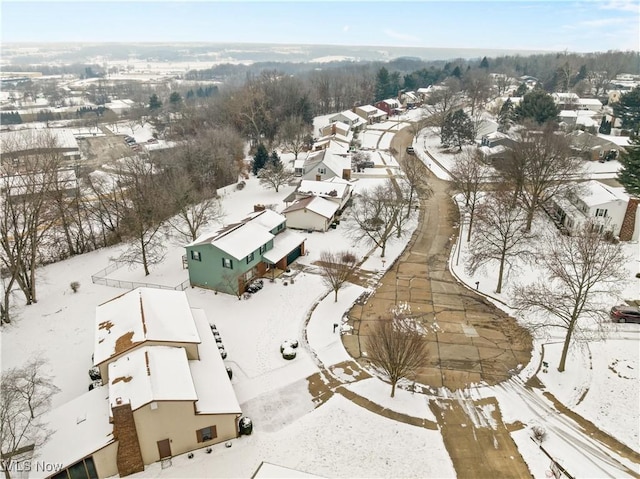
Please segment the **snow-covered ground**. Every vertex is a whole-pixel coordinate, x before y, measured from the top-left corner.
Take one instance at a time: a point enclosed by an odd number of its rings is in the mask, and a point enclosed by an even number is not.
[[[220,332],[234,373],[232,382],[244,412],[254,420],[254,434],[232,441],[232,447],[215,446],[211,455],[198,450],[192,460],[183,455],[173,459],[173,466],[164,470],[156,463],[134,477],[250,477],[263,461],[327,477],[456,477],[439,431],[411,426],[376,415],[337,394],[316,408],[306,378],[324,368],[350,359],[332,325],[341,324],[344,314],[365,289],[353,284],[341,290],[336,303],[312,265],[323,249],[340,250],[354,247],[345,221],[334,231],[306,234],[308,255],[297,260],[303,268],[293,282],[277,279],[247,300],[199,289],[186,289],[191,306],[203,309]],[[2,329],[2,369],[21,365],[35,355],[45,358],[61,392],[52,398],[55,407],[86,392],[94,338],[95,306],[122,293],[123,290],[91,283],[91,276],[118,256],[124,246],[103,249],[38,269],[38,303],[25,308],[17,296],[16,321]],[[635,325],[612,327],[607,342],[592,343],[588,351],[577,350],[569,359],[566,374],[549,371],[538,374],[547,389],[570,408],[637,450],[638,444],[638,343],[640,328]],[[498,397],[505,422],[520,421],[527,426],[543,421],[550,433],[549,446],[572,467],[570,471],[581,477],[622,476],[619,471],[604,464],[601,451],[592,453],[597,465],[581,462],[581,456],[566,445],[579,442],[582,449],[596,447],[572,429],[538,392],[520,387],[517,379],[492,388],[478,386],[476,394]],[[389,386],[375,377],[347,385],[348,389],[392,411],[433,420],[425,395],[399,390],[393,400],[389,398]],[[253,177],[240,192],[229,188],[222,198],[226,224],[242,219],[257,204],[284,206],[282,200],[294,187],[283,187],[278,193],[261,187]],[[140,268],[116,270],[110,277],[121,280],[176,285],[188,277],[180,259],[185,249],[176,241],[167,241],[168,254],[163,264],[145,278]],[[545,477],[549,462],[531,440],[528,426],[512,435],[535,477]],[[361,267],[380,276],[405,247],[408,235],[389,244],[384,262],[376,250],[357,247],[358,254],[368,257]],[[560,352],[557,337],[536,342],[532,363],[524,366],[521,377],[529,377],[541,364],[541,343],[545,341],[544,360],[554,365]],[[486,270],[481,277],[466,275],[463,269],[465,253],[462,249],[458,266],[451,266],[460,279],[474,288],[479,279],[481,292],[491,295],[496,273]],[[299,338],[298,356],[292,361],[284,361],[278,351],[281,340]],[[376,184],[384,179],[359,178],[355,183],[356,192]],[[634,255],[631,264],[638,271],[638,244],[626,246]],[[370,144],[377,144],[384,131],[370,131]],[[74,294],[68,285],[72,281],[80,281],[80,290]],[[562,434],[572,434],[572,441],[560,440]],[[430,146],[431,154],[442,156]]]

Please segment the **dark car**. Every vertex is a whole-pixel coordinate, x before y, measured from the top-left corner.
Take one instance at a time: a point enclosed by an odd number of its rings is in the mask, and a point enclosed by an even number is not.
[[[640,323],[640,308],[623,305],[619,306],[615,306],[611,309],[610,313],[610,317],[613,322],[623,323],[627,322]]]
[[[415,153],[415,151],[413,147],[412,146],[408,146],[406,149],[406,152],[411,155],[414,155]]]

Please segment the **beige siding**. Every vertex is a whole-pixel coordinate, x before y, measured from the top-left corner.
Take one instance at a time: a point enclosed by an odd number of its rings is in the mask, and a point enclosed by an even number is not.
[[[164,439],[170,439],[171,453],[175,456],[204,446],[221,442],[238,437],[236,414],[216,415],[195,415],[194,410],[194,403],[187,401],[168,401],[164,402],[156,402],[157,407],[154,411],[149,403],[133,412],[138,433],[140,446],[144,463],[148,464],[159,461],[159,454],[157,442]],[[197,443],[196,431],[205,427],[216,425],[217,431],[217,438],[204,443]]]
[[[111,477],[118,474],[117,465],[117,451],[118,443],[116,441],[95,452],[92,456],[99,478]]]
[[[315,213],[308,210],[302,209],[288,212],[284,215],[287,217],[287,227],[307,230],[326,231],[328,227],[328,220],[325,218]]]

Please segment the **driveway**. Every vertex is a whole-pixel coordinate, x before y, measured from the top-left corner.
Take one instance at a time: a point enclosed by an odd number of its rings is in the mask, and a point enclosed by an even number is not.
[[[473,384],[484,383],[492,385],[506,380],[530,360],[532,345],[530,335],[513,319],[482,297],[457,282],[448,270],[448,260],[456,234],[453,224],[457,223],[458,215],[446,182],[438,179],[424,168],[434,194],[421,202],[421,220],[404,253],[386,273],[375,291],[364,305],[355,305],[348,314],[355,333],[343,337],[346,350],[357,360],[362,360],[367,337],[376,321],[388,318],[390,309],[398,304],[407,304],[413,317],[420,321],[428,333],[425,339],[429,353],[429,362],[417,372],[415,381],[435,389],[445,387],[452,391],[465,388]],[[396,151],[404,152],[412,138],[408,128],[395,135],[392,146]]]

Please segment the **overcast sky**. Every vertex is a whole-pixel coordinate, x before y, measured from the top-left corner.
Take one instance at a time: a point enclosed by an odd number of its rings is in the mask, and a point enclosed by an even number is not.
[[[395,2],[363,1],[217,2],[213,1],[177,2],[84,1],[78,2],[0,0],[2,42],[226,42],[403,46],[445,48],[479,48],[587,51],[640,50],[640,0],[513,1],[429,1]]]

